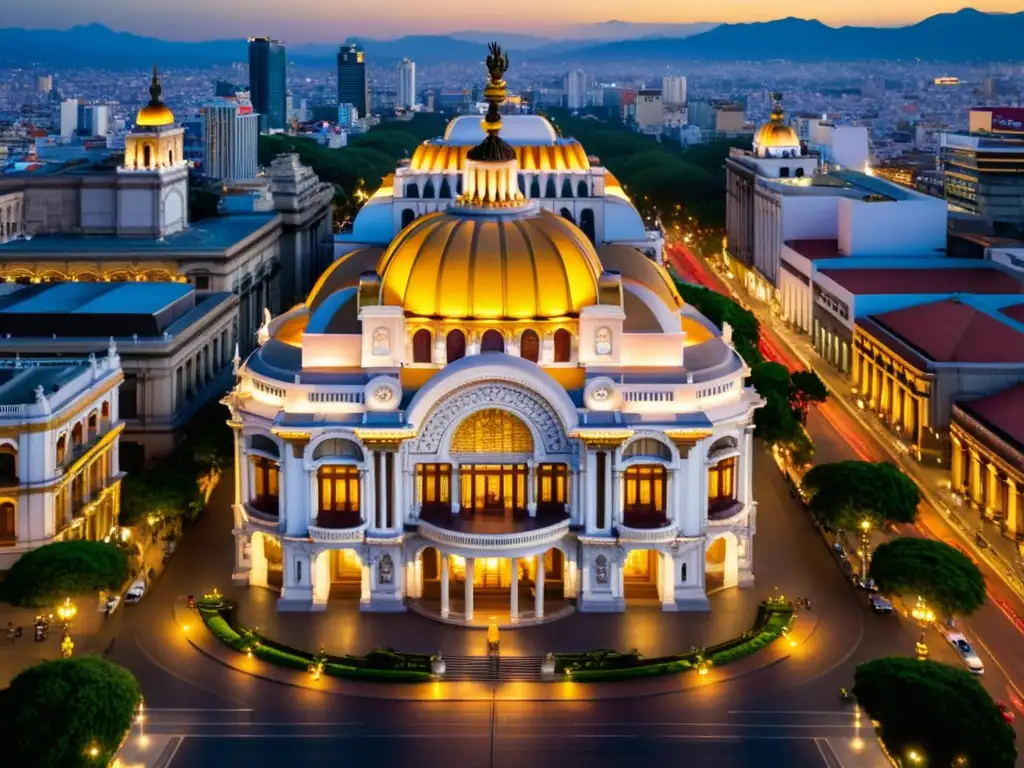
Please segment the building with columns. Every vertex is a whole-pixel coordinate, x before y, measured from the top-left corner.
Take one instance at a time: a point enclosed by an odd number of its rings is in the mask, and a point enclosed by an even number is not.
[[[989,519],[998,522],[1004,533],[1020,542],[1024,539],[1024,500],[1021,495],[1024,490],[1024,385],[1018,385],[989,396],[954,404],[950,428],[952,447],[951,470],[951,489],[962,496]]]
[[[710,589],[752,585],[756,505],[752,492],[753,412],[763,401],[744,383],[749,371],[733,347],[730,328],[721,332],[682,301],[665,269],[635,248],[621,244],[598,246],[575,224],[520,192],[519,153],[502,138],[504,88],[502,57],[491,57],[481,141],[461,158],[460,192],[445,208],[412,218],[383,249],[361,248],[344,254],[326,271],[305,301],[260,329],[260,346],[237,370],[237,385],[225,399],[235,434],[235,580],[278,591],[280,610],[316,610],[333,597],[357,599],[364,611],[419,610],[450,622],[471,624],[497,614],[512,624],[541,621],[572,611],[623,611],[631,600],[656,600],[667,611],[707,609]]]
[[[945,465],[949,458],[950,415],[955,402],[992,394],[1024,380],[1024,325],[1012,316],[1024,312],[1021,296],[1000,299],[981,296],[958,296],[859,318],[855,323],[850,378],[864,407],[873,410],[903,440],[911,453],[924,462]]]
[[[68,358],[27,361],[15,358],[0,359],[0,571],[9,569],[24,552],[54,541],[73,539],[102,540],[117,528],[120,499],[119,437],[123,429],[118,410],[118,389],[123,379],[117,350],[112,344],[105,354],[78,359]]]

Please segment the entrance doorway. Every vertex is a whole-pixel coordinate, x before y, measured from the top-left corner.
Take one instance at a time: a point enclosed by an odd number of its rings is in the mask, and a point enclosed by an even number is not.
[[[632,550],[627,554],[623,569],[623,575],[624,597],[630,601],[640,601],[645,602],[658,600],[658,580],[659,554],[652,550]]]
[[[361,561],[355,550],[349,549],[330,550],[330,577],[332,586],[331,597],[359,598],[361,593],[362,566]]]

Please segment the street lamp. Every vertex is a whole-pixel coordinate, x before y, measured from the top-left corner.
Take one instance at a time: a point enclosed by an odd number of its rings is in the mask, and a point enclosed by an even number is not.
[[[935,619],[935,614],[926,604],[922,597],[918,596],[914,607],[911,613],[912,617],[923,625],[928,625],[934,623]]]
[[[77,612],[77,608],[73,602],[72,604],[70,597],[66,597],[64,601],[57,609],[57,614],[64,624],[65,628],[69,628],[71,623]]]
[[[860,522],[862,553],[861,563],[862,580],[867,580],[870,540],[871,520],[865,519]]]

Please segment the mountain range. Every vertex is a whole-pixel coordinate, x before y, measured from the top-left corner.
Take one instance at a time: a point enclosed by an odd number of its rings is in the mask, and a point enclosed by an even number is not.
[[[440,35],[407,36],[394,40],[360,39],[369,60],[385,64],[407,56],[422,65],[479,62],[486,56],[485,41],[498,38],[520,60],[574,63],[625,61],[673,62],[700,60],[770,60],[835,61],[920,59],[942,61],[997,61],[1022,59],[1020,40],[1024,39],[1024,13],[998,14],[966,9],[954,13],[938,14],[906,27],[830,27],[819,21],[789,18],[766,22],[735,24],[652,25],[617,22],[575,26],[564,31],[565,39],[555,40],[538,36],[467,31]],[[94,24],[63,30],[0,29],[0,67],[33,64],[58,67],[142,67],[157,62],[164,68],[220,65],[247,60],[245,40],[218,40],[202,42],[174,42],[139,36]],[[288,47],[290,61],[322,65],[333,60],[337,44],[308,44]]]

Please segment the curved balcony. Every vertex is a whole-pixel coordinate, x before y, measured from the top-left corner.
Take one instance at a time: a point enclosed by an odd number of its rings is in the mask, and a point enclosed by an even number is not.
[[[421,519],[418,530],[423,537],[444,546],[472,550],[477,549],[497,552],[531,548],[557,542],[569,531],[570,519],[564,514],[555,519],[544,517],[527,518],[513,521],[499,528],[490,522],[454,516],[445,524]]]
[[[358,511],[320,511],[314,523],[310,524],[308,529],[310,538],[315,541],[328,542],[345,542],[360,541],[364,538],[367,524]]]
[[[249,525],[258,530],[274,533],[278,532],[280,521],[278,514],[272,514],[259,508],[254,503],[250,502],[243,505],[244,514]]]
[[[708,526],[728,526],[737,522],[744,510],[744,503],[732,499],[709,505],[708,516]]]
[[[616,532],[619,539],[637,542],[654,543],[661,543],[673,541],[678,535],[678,527],[676,523],[665,519],[662,524],[657,527],[646,526],[642,527],[634,527],[621,523],[616,526]]]

